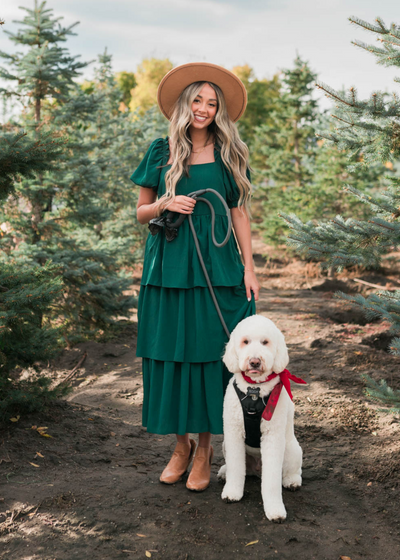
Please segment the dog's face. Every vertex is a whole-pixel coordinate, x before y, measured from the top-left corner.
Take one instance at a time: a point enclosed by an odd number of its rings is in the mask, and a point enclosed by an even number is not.
[[[267,377],[271,372],[280,373],[285,369],[289,361],[288,353],[283,334],[281,332],[272,321],[261,315],[253,315],[241,321],[232,332],[224,353],[223,360],[228,370],[232,373],[239,373],[242,371],[247,375],[257,378],[262,377]]]

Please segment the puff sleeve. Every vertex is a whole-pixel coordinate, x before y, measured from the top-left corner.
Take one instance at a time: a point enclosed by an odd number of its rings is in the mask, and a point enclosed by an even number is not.
[[[157,192],[158,188],[161,169],[159,166],[163,165],[165,153],[165,142],[167,141],[162,138],[158,138],[152,142],[141,162],[130,178],[131,181],[138,185],[143,187],[152,188]]]
[[[240,197],[240,192],[238,187],[235,181],[232,173],[225,168],[225,182],[226,192],[227,204],[230,209],[238,206],[238,202]],[[249,168],[246,169],[246,175],[251,183],[251,177]]]

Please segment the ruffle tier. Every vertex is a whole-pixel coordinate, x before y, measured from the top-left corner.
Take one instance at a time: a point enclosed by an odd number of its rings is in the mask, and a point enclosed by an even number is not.
[[[213,434],[223,434],[222,414],[224,394],[231,375],[221,360],[204,363],[177,363],[143,358],[143,374],[144,396],[142,415],[142,424],[149,432],[159,434],[177,434],[209,432]]]
[[[136,356],[149,358],[162,361],[200,363],[221,360],[228,338],[224,330],[208,288],[196,287],[189,289],[167,288],[150,285],[141,285],[138,303],[138,334]],[[244,282],[239,282],[238,286],[213,286],[216,297],[227,327],[231,332],[242,319],[257,312],[253,293],[250,301],[247,300]]]
[[[146,242],[144,266],[142,275],[141,284],[172,288],[180,288],[207,287],[207,283],[196,249],[188,218],[187,217],[179,228],[178,236],[172,241],[168,242],[165,237],[164,231],[159,231],[155,236],[149,235]],[[244,271],[235,238],[232,232],[227,244],[222,247],[216,247],[212,240],[210,220],[210,216],[205,214],[192,215],[193,222],[206,268],[213,286],[237,286],[242,282]],[[215,238],[219,243],[224,240],[227,230],[228,220],[226,216],[215,215]]]

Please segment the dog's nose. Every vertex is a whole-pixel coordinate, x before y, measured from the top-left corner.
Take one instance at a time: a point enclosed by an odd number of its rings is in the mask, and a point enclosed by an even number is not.
[[[250,366],[253,368],[258,368],[260,366],[261,362],[262,361],[258,358],[251,358],[249,361]]]

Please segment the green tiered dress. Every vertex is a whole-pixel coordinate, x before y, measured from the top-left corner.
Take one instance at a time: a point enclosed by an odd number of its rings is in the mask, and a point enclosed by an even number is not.
[[[143,271],[138,302],[138,335],[136,357],[142,357],[144,392],[142,422],[149,432],[160,434],[179,434],[209,432],[221,435],[223,431],[222,415],[224,392],[231,376],[221,359],[228,339],[213,303],[198,257],[187,217],[179,228],[178,237],[167,243],[163,230],[153,237],[149,232],[146,242]],[[224,319],[230,332],[244,318],[256,313],[254,294],[247,300],[244,279],[244,269],[233,233],[224,247],[218,248],[212,243],[211,228],[211,211],[206,203],[198,201],[191,215],[198,238],[202,255]],[[217,190],[225,199],[230,209],[238,204],[239,190],[231,174],[223,163],[218,148],[214,149],[215,162],[191,165],[188,178],[183,175],[176,187],[176,195],[186,195],[193,191],[207,187]],[[167,137],[154,140],[131,179],[137,185],[154,189],[160,198],[165,192],[165,174],[171,166],[165,166],[169,158],[169,146]],[[201,196],[209,199],[215,210],[215,237],[219,243],[225,238],[228,222],[225,210],[219,198],[211,192]]]

